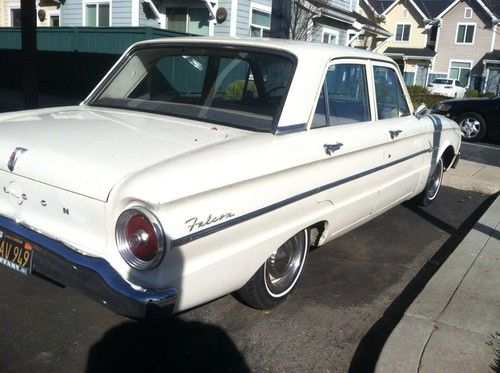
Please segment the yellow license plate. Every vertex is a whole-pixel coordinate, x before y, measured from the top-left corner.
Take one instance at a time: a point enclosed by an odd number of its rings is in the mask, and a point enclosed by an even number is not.
[[[27,275],[31,273],[32,260],[33,254],[33,244],[21,237],[11,233],[11,232],[0,230],[0,264]]]

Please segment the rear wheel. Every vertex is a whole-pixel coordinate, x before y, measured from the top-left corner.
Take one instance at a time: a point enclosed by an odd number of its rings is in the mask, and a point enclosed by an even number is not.
[[[462,137],[464,141],[474,142],[479,141],[483,139],[486,133],[486,123],[483,117],[477,113],[471,112],[467,112],[457,117],[456,122],[458,123],[462,133]]]
[[[277,305],[282,302],[288,297],[295,287],[304,267],[309,248],[309,240],[307,228],[292,237],[277,249],[242,288],[236,292],[235,296],[244,303],[256,309],[269,309]]]

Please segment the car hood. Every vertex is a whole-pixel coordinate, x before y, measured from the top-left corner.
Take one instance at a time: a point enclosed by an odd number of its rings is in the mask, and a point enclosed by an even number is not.
[[[225,141],[246,131],[190,120],[122,110],[93,108],[86,106],[71,107],[39,110],[4,114],[0,115],[0,169],[49,185],[96,199],[106,201],[113,186],[130,175],[164,161]],[[12,171],[12,160],[16,158],[13,154],[17,148],[26,149],[17,152],[17,158]]]

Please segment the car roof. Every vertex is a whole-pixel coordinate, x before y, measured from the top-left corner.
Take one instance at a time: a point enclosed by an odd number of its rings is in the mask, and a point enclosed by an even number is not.
[[[344,58],[352,58],[375,59],[388,62],[393,63],[392,59],[383,55],[356,48],[326,44],[284,39],[263,38],[213,37],[176,37],[172,38],[163,38],[155,39],[139,42],[133,45],[163,44],[167,45],[180,43],[185,44],[203,44],[224,45],[272,49],[289,52],[295,55],[299,58],[304,55],[313,56],[316,58],[329,59],[341,57]]]

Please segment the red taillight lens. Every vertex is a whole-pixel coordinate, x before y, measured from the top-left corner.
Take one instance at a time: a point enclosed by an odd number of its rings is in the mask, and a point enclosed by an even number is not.
[[[149,211],[142,207],[135,207],[123,212],[118,219],[115,232],[118,249],[125,261],[131,266],[141,270],[154,268],[162,259],[164,251],[164,238],[163,231],[156,217]]]
[[[153,260],[157,253],[158,249],[158,242],[154,228],[149,220],[143,214],[136,214],[131,217],[126,224],[125,233],[125,237],[131,252],[138,258],[145,261],[149,261]]]

